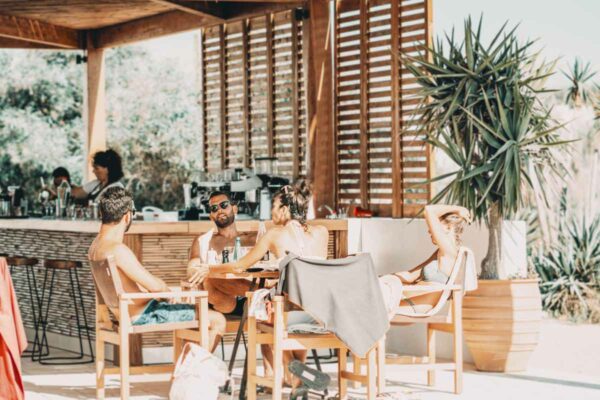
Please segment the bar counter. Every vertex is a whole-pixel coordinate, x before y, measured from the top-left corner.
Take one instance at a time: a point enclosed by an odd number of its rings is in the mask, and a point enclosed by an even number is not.
[[[44,274],[42,263],[43,259],[58,259],[82,261],[83,267],[78,274],[82,289],[85,308],[89,321],[94,321],[94,288],[86,252],[101,226],[99,221],[60,220],[28,218],[30,219],[0,219],[0,252],[15,256],[35,257],[41,260],[35,270],[38,287],[41,291]],[[189,221],[167,222],[134,221],[125,237],[125,242],[134,252],[145,267],[152,273],[162,278],[171,286],[178,286],[180,281],[184,279],[189,250],[195,237],[215,227],[212,221]],[[48,328],[50,345],[68,349],[77,343],[73,339],[77,332],[75,319],[73,313],[68,274],[58,272],[55,280]],[[319,219],[308,222],[325,226],[330,230],[329,257],[339,257],[347,255],[347,238],[348,220]],[[24,322],[27,328],[33,329],[32,314],[25,270],[16,267],[12,276]],[[160,347],[171,344],[170,334],[144,334],[142,338],[144,347]],[[239,231],[257,231],[260,221],[252,220],[235,221]],[[267,221],[267,228],[272,224]]]

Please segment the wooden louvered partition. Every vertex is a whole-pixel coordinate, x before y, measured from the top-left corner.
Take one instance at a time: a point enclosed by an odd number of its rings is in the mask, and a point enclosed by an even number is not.
[[[202,83],[201,102],[203,119],[204,167],[209,172],[219,171],[224,168],[251,167],[255,157],[278,157],[279,173],[284,176],[295,177],[306,175],[306,108],[305,101],[302,35],[302,13],[288,11],[203,29],[201,35],[201,73]]]
[[[418,96],[415,80],[402,65],[398,55],[400,51],[414,56],[423,53],[423,47],[429,40],[430,5],[428,0],[338,0],[336,10],[336,27],[335,66],[337,162],[337,193],[339,205],[360,204],[375,211],[380,216],[409,217],[417,214],[430,197],[430,187],[422,182],[429,178],[430,155],[423,139],[411,133],[419,121],[410,112],[421,100]]]

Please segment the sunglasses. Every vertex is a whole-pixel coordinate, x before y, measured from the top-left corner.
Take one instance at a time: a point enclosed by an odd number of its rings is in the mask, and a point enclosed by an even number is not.
[[[216,204],[210,205],[209,208],[210,212],[213,213],[217,212],[219,209],[219,207],[224,210],[228,208],[230,205],[231,204],[229,200]]]

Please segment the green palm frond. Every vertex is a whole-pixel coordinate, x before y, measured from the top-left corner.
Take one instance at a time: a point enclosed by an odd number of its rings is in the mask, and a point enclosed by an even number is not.
[[[453,32],[445,37],[445,41],[439,38],[428,52],[429,57],[418,58],[407,55],[400,55],[408,69],[415,77],[420,87],[420,95],[427,99],[415,111],[421,123],[417,134],[425,137],[430,144],[443,151],[457,166],[457,173],[434,200],[460,204],[470,209],[476,219],[487,221],[488,209],[497,204],[504,218],[513,215],[523,203],[523,189],[538,177],[539,168],[555,168],[554,163],[547,163],[547,159],[552,159],[551,146],[563,145],[556,132],[560,126],[551,119],[549,110],[545,109],[537,98],[537,94],[544,91],[543,83],[552,73],[554,63],[538,63],[539,54],[533,51],[534,41],[520,42],[517,37],[517,26],[510,28],[506,22],[488,43],[483,41],[482,34],[482,19],[475,25],[469,16],[464,23],[464,39],[458,43]]]
[[[591,91],[588,87],[588,82],[595,76],[596,72],[592,70],[589,62],[585,65],[578,59],[576,59],[568,72],[562,71],[563,75],[568,79],[570,85],[567,91],[566,102],[568,104],[572,104],[576,106],[579,106],[583,104],[588,104],[592,100]]]

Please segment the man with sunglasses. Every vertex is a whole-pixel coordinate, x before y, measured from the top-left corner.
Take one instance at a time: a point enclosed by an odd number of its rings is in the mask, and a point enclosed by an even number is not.
[[[234,246],[236,238],[240,237],[242,246],[254,246],[256,242],[256,232],[237,232],[235,221],[238,209],[227,193],[218,191],[210,194],[209,201],[210,220],[214,222],[217,228],[195,239],[191,247],[188,265],[188,276],[193,284],[201,284],[209,295],[209,302],[215,310],[226,314],[241,315],[244,306],[245,294],[249,289],[250,281],[243,279],[230,280],[220,279],[205,279],[208,272],[205,266],[211,262],[209,252],[220,255],[225,248]]]

